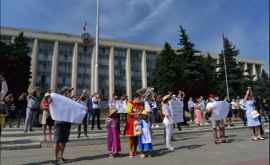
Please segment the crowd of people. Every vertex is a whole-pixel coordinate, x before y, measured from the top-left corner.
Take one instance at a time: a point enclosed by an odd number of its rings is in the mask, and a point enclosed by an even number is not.
[[[117,157],[121,151],[121,143],[120,136],[124,135],[128,140],[129,157],[134,157],[138,154],[143,158],[151,155],[153,148],[152,140],[153,128],[160,127],[161,122],[164,126],[164,133],[166,148],[170,151],[174,150],[172,143],[174,128],[178,128],[178,132],[182,130],[181,126],[194,123],[198,127],[204,125],[211,125],[213,129],[213,135],[214,143],[218,144],[226,142],[225,135],[225,127],[232,127],[234,121],[242,119],[244,125],[247,125],[250,129],[252,134],[251,139],[255,141],[264,139],[263,125],[262,118],[263,116],[265,121],[269,121],[270,113],[269,103],[264,99],[254,97],[249,86],[243,98],[238,97],[230,101],[226,98],[223,100],[230,103],[230,109],[226,119],[212,119],[211,115],[213,111],[213,104],[219,100],[218,96],[211,94],[205,99],[203,96],[188,99],[183,91],[169,92],[164,96],[160,96],[153,93],[153,89],[149,87],[150,93],[146,94],[148,89],[144,89],[138,90],[134,96],[130,99],[126,96],[119,96],[115,95],[108,102],[108,111],[106,111],[105,128],[102,128],[101,121],[101,114],[105,111],[101,106],[101,99],[100,95],[96,93],[92,95],[87,90],[83,90],[81,95],[73,95],[73,88],[64,87],[59,93],[85,106],[86,113],[81,124],[77,124],[78,130],[78,138],[81,138],[81,127],[83,126],[84,137],[88,137],[88,125],[91,125],[91,129],[107,129],[107,149],[110,157]],[[72,123],[61,121],[53,121],[50,112],[50,104],[53,100],[50,97],[51,91],[47,91],[44,95],[40,95],[39,88],[32,89],[29,93],[24,92],[16,99],[13,94],[6,91],[6,83],[3,77],[1,77],[0,117],[0,128],[5,127],[21,126],[24,119],[24,129],[25,133],[33,131],[33,123],[40,121],[43,129],[44,141],[54,141],[55,162],[65,161],[63,156],[66,144],[68,141]],[[41,115],[41,120],[38,119]]]

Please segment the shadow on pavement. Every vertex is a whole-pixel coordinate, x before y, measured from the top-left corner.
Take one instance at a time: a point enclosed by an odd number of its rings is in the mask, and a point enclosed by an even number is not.
[[[153,152],[153,157],[155,157],[165,155],[172,152],[173,151],[170,151],[166,148],[161,148],[163,149],[155,150]],[[175,150],[186,149],[192,150],[195,149],[199,148],[203,146],[205,146],[205,144],[199,144],[201,145],[195,144],[193,145],[188,145],[176,147]]]

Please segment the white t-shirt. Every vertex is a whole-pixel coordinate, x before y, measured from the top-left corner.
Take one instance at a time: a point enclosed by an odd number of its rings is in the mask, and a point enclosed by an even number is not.
[[[144,101],[144,107],[145,111],[150,112],[152,112],[152,107],[151,109],[150,102],[148,101]]]

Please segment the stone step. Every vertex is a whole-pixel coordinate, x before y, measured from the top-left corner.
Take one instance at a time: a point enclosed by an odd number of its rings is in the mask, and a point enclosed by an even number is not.
[[[43,138],[42,136],[29,136],[24,138],[20,137],[2,137],[2,141],[1,148],[3,150],[21,150],[38,148],[45,147],[52,147],[52,142],[42,142]],[[71,134],[70,136],[69,143],[66,145],[71,146],[81,146],[97,144],[105,144],[106,142],[106,133],[104,132],[102,133],[92,134],[87,137],[82,136],[82,137],[78,139],[76,134]],[[181,135],[185,135],[189,134],[198,133],[210,132],[213,130],[209,127],[205,128],[200,127],[198,128],[188,129],[184,129],[181,131],[175,131],[174,134],[176,136]],[[163,138],[164,134],[164,133],[162,129],[158,129],[153,131],[153,139],[158,139]],[[228,130],[226,131],[237,129],[247,129],[247,127],[241,126],[236,126],[234,127],[225,129]],[[265,123],[265,131],[268,135],[269,133],[269,125]],[[123,136],[121,136],[121,137],[122,142],[127,140],[127,138]]]

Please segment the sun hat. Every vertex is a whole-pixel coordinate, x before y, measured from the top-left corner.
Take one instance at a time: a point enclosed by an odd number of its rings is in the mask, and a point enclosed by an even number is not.
[[[144,110],[139,114],[142,115],[148,116],[148,112],[145,110]]]
[[[112,109],[111,111],[110,109],[109,116],[110,116],[117,112],[117,110],[116,109]]]
[[[171,96],[169,95],[165,95],[162,99],[163,102],[171,98]]]

